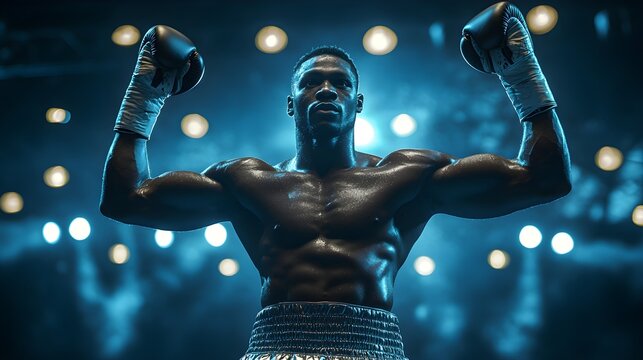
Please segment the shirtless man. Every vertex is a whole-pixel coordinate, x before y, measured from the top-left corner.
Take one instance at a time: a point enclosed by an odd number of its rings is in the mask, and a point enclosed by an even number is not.
[[[467,62],[481,71],[498,74],[514,105],[525,132],[517,159],[507,159],[491,154],[480,154],[460,159],[432,150],[398,150],[382,158],[354,151],[353,132],[356,115],[363,109],[364,96],[358,92],[358,73],[352,60],[343,50],[332,47],[319,48],[303,56],[295,66],[287,110],[296,123],[296,156],[273,166],[254,157],[218,162],[201,173],[178,171],[151,177],[148,167],[146,144],[165,98],[195,86],[203,72],[202,62],[188,39],[168,27],[154,27],[144,38],[138,62],[116,123],[116,134],[105,165],[101,210],[106,216],[125,223],[167,230],[191,230],[230,220],[261,277],[263,310],[258,314],[245,359],[405,359],[396,316],[389,312],[393,303],[392,291],[396,275],[431,216],[438,213],[470,218],[496,217],[559,198],[570,191],[569,158],[563,132],[554,109],[556,105],[531,47],[531,42],[522,15],[512,4],[500,3],[485,10],[465,27],[461,48]]]

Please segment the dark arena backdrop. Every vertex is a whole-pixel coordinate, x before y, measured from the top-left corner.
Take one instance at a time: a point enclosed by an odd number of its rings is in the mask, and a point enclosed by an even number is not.
[[[337,45],[351,53],[360,72],[360,90],[365,96],[365,108],[356,123],[357,150],[381,156],[400,148],[431,148],[460,157],[485,151],[513,159],[517,154],[523,129],[497,77],[480,73],[468,66],[458,52],[462,25],[493,2],[475,1],[237,1],[105,2],[3,2],[0,18],[1,179],[0,246],[0,359],[238,359],[245,351],[254,317],[259,309],[260,280],[229,222],[198,230],[172,233],[118,223],[101,215],[98,208],[104,160],[113,137],[113,124],[136,60],[140,35],[156,23],[173,26],[191,39],[205,59],[205,77],[195,89],[167,101],[148,146],[152,176],[173,170],[201,171],[219,161],[252,155],[274,164],[294,155],[294,123],[285,111],[292,66],[303,53],[318,45]],[[437,214],[430,222],[397,277],[393,310],[399,316],[407,355],[412,360],[451,359],[643,359],[643,100],[643,34],[641,1],[518,1],[514,3],[527,15],[537,56],[554,94],[571,153],[573,192],[558,201],[493,219],[475,221]]]

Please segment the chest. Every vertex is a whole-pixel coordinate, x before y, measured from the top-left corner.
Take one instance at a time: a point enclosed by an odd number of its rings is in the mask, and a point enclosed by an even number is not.
[[[238,195],[243,205],[262,221],[265,226],[270,228],[281,237],[312,238],[323,236],[330,238],[348,238],[366,235],[370,232],[376,231],[390,221],[399,207],[410,197],[414,190],[412,184],[400,182],[391,172],[384,169],[366,169],[368,170],[347,171],[322,179],[307,174],[295,173],[267,173],[249,177],[239,182]]]

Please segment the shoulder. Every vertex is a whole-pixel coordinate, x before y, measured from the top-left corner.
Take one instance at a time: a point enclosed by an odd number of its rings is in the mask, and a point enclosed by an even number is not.
[[[373,167],[377,165],[381,159],[380,157],[371,154],[359,152],[356,152],[357,158],[357,162],[359,163],[360,167]]]
[[[260,159],[252,157],[245,157],[223,161],[212,165],[205,170],[204,170],[202,174],[210,178],[215,179],[219,178],[225,175],[233,175],[239,172],[253,171],[257,170],[262,171],[272,171],[276,170],[272,166]]]
[[[438,151],[427,149],[401,149],[391,153],[381,160],[378,165],[394,164],[405,165],[413,165],[426,166],[437,169],[451,164],[456,161],[452,156]]]

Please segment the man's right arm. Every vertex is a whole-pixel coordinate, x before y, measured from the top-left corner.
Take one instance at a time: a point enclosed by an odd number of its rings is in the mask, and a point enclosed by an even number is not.
[[[235,198],[224,191],[222,185],[213,179],[223,172],[220,166],[213,166],[202,174],[182,171],[166,173],[154,178],[150,178],[146,146],[157,118],[167,98],[186,91],[196,85],[203,74],[203,63],[192,42],[179,32],[166,26],[155,26],[147,32],[142,41],[136,66],[116,120],[114,141],[108,154],[104,172],[100,209],[103,214],[121,222],[168,230],[187,230],[199,228],[213,223],[231,219],[238,208]]]
[[[222,184],[213,179],[224,171],[218,166],[213,166],[202,173],[183,171],[169,172],[151,179],[148,165],[146,140],[134,134],[117,133],[107,157],[104,173],[100,209],[104,215],[120,222],[167,230],[190,230],[199,228],[221,221],[231,220],[240,207],[234,196],[224,190]]]

